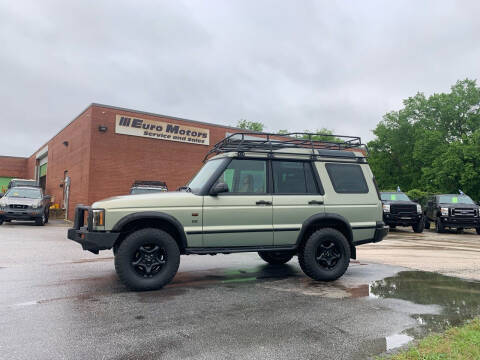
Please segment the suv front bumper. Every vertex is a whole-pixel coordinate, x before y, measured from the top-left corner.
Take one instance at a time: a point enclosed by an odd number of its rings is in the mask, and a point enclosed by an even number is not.
[[[68,230],[67,238],[80,244],[84,250],[90,251],[96,254],[101,250],[111,249],[118,238],[120,234],[116,233],[100,231],[92,231],[92,215],[91,208],[87,206],[78,205],[75,210],[74,226]],[[87,219],[87,224],[85,224],[85,219]]]
[[[396,214],[384,213],[383,217],[386,224],[388,225],[392,225],[407,226],[414,225],[422,221],[423,215],[421,214],[416,214],[400,215]]]
[[[8,208],[8,209],[0,211],[0,218],[3,218],[5,220],[34,220],[38,218],[41,218],[44,212],[44,208],[40,208],[32,209],[31,208],[25,209],[12,209]]]
[[[476,217],[467,217],[469,218],[462,217],[446,216],[442,216],[441,215],[440,220],[443,226],[447,227],[460,228],[475,228],[480,227],[480,218]]]

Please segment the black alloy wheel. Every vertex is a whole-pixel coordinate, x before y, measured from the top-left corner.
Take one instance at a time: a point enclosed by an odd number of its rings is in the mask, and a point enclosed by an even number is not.
[[[332,281],[337,279],[343,275],[349,266],[351,252],[350,251],[350,245],[344,234],[336,229],[330,228],[324,228],[318,230],[311,234],[309,238],[301,245],[298,254],[299,263],[304,273],[308,276],[315,280],[324,281]]]
[[[144,228],[136,231],[130,234],[119,244],[114,246],[115,262],[115,268],[120,279],[129,289],[141,291],[160,289],[171,281],[175,275],[178,269],[180,261],[180,252],[178,244],[170,234],[162,230],[154,228]]]
[[[325,269],[330,270],[334,269],[340,259],[341,259],[342,255],[339,248],[335,243],[328,239],[326,239],[320,243],[317,249],[315,257],[317,262],[319,266],[323,267]]]
[[[146,245],[141,245],[133,255],[133,258],[130,265],[134,268],[137,273],[145,278],[150,278],[157,274],[162,268],[166,263],[167,259],[167,255],[165,249],[155,244],[144,244]]]

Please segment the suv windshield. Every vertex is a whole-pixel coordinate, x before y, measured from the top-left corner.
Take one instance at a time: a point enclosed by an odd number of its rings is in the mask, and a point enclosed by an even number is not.
[[[193,193],[199,192],[200,190],[211,177],[216,170],[221,166],[226,159],[224,158],[222,159],[216,159],[208,161],[193,178],[187,186],[188,186]]]
[[[40,199],[42,198],[42,195],[40,189],[31,188],[27,188],[15,187],[7,191],[5,195],[5,197],[25,198]]]
[[[439,198],[439,203],[446,203],[453,204],[457,203],[468,204],[474,204],[473,200],[468,196],[466,195],[440,195]]]
[[[400,192],[395,192],[397,193],[381,193],[381,200],[386,201],[410,201],[409,197],[405,194]]]

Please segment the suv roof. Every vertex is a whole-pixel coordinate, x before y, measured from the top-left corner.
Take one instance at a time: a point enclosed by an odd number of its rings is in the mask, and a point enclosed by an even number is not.
[[[352,136],[336,135],[316,133],[293,133],[283,134],[240,132],[231,135],[216,144],[207,154],[204,160],[208,159],[209,155],[214,154],[228,156],[242,156],[279,157],[283,158],[287,157],[308,157],[313,159],[320,158],[337,158],[361,161],[367,157],[368,153],[368,148],[361,141],[360,137]],[[313,140],[315,136],[332,137],[332,141],[322,140]],[[252,135],[263,136],[261,137],[252,137]]]
[[[166,187],[166,183],[162,181],[151,181],[137,180],[133,183],[132,187]]]

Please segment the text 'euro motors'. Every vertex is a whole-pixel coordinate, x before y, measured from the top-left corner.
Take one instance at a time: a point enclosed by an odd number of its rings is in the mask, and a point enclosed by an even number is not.
[[[209,129],[198,128],[170,123],[155,121],[144,119],[128,117],[120,115],[116,115],[116,125],[115,132],[121,134],[159,139],[205,145],[209,145]]]

